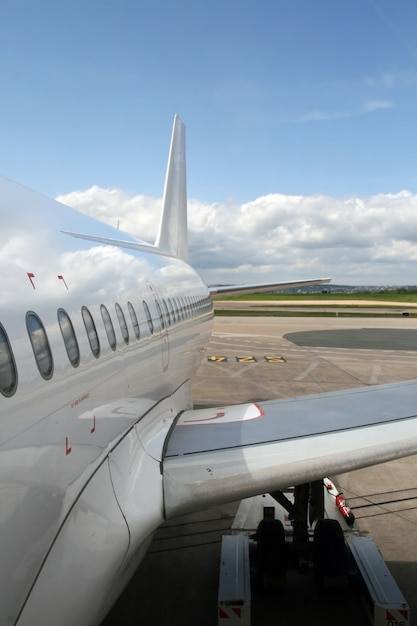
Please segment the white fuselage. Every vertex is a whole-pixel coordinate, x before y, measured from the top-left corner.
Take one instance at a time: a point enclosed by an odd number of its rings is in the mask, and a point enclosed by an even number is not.
[[[188,264],[174,257],[79,239],[62,231],[86,233],[130,241],[134,239],[53,201],[1,180],[3,228],[0,251],[3,271],[0,314],[0,463],[1,489],[0,520],[1,568],[8,575],[0,588],[0,623],[5,626],[11,624],[99,624],[139,561],[156,527],[164,520],[164,508],[160,468],[165,437],[176,416],[191,405],[188,380],[199,363],[209,335],[212,306],[208,289]]]

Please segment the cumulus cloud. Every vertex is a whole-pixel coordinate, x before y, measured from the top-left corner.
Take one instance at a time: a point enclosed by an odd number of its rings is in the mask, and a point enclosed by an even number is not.
[[[89,189],[81,191],[75,191],[65,195],[61,195],[56,198],[58,201],[68,205],[95,218],[133,234],[141,233],[140,238],[154,242],[162,200],[140,195],[132,196],[120,189],[107,189],[94,186]]]
[[[195,199],[189,200],[189,228],[190,262],[198,269],[208,284],[301,279],[331,276],[334,283],[368,284],[417,284],[417,196],[403,190],[396,194],[380,194],[364,198],[357,197],[337,198],[322,195],[308,196],[288,196],[281,194],[270,194],[243,204],[230,202],[208,204]],[[131,196],[120,190],[110,190],[93,187],[89,190],[76,192],[57,198],[62,202],[113,225],[120,221],[120,228],[153,243],[157,231],[161,200],[142,196]]]

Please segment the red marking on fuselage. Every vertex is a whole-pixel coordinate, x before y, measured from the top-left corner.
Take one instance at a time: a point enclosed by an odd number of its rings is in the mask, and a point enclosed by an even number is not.
[[[57,276],[59,280],[62,280],[67,290],[68,290],[68,287],[63,276],[61,275],[59,275]]]
[[[94,414],[93,419],[93,426],[90,431],[92,435],[95,432],[96,428],[96,417]]]
[[[72,449],[73,448],[69,447],[69,440],[67,436],[66,439],[66,455],[69,455],[71,453]]]
[[[32,285],[33,289],[36,289],[36,287],[32,279],[36,276],[32,273],[28,272],[27,275]]]
[[[81,396],[72,402],[71,403],[71,408],[75,408],[77,406],[82,402],[89,398],[89,392],[88,392],[86,393],[85,393]]]

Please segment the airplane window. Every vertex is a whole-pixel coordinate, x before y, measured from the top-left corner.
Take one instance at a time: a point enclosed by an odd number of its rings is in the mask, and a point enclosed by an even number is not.
[[[125,317],[123,312],[119,304],[117,303],[116,302],[115,307],[120,326],[123,338],[126,345],[129,343],[129,334]]]
[[[140,336],[140,332],[139,323],[133,305],[129,301],[128,304],[127,304],[132,323],[134,331],[135,334],[137,339],[139,340]]]
[[[175,297],[173,297],[173,301],[174,313],[175,321],[178,322],[179,322],[179,316],[178,305]]]
[[[165,299],[162,299],[162,305],[164,312],[166,323],[166,325],[171,325],[170,315],[168,309]]]
[[[80,355],[79,348],[77,340],[72,323],[66,311],[62,309],[58,309],[57,316],[58,314],[58,320],[68,357],[71,363],[74,367],[78,367],[80,360]]]
[[[82,310],[82,315],[88,338],[93,355],[97,358],[100,356],[100,344],[95,324],[91,314],[87,307],[83,305]]]
[[[154,330],[152,318],[150,313],[149,308],[146,302],[144,301],[143,300],[143,305],[149,328],[151,334],[153,334]]]
[[[116,339],[114,327],[108,310],[103,303],[100,308],[103,321],[108,339],[110,347],[114,350],[116,349]]]
[[[47,380],[51,378],[53,373],[53,359],[49,343],[45,329],[39,317],[33,312],[28,312],[26,316],[26,323],[28,332],[36,362],[40,373],[43,378]]]
[[[160,305],[158,300],[155,299],[155,304],[157,311],[158,316],[160,321],[161,328],[164,329],[165,329],[165,322],[162,313]]]
[[[173,323],[175,323],[176,319],[175,320],[175,315],[173,306],[172,302],[170,298],[168,298],[168,304],[170,312],[170,315]]]
[[[6,333],[3,327],[0,324],[0,392],[7,397],[11,396],[15,392],[17,384],[17,371],[11,347]]]

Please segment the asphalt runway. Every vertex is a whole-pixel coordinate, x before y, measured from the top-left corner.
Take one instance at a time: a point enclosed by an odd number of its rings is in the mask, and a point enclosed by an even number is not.
[[[408,328],[391,328],[388,333],[385,328],[361,328],[357,329],[348,329],[332,330],[310,331],[287,333],[284,338],[300,346],[311,347],[317,347],[357,349],[364,349],[391,350],[398,351],[402,350],[411,351],[417,351],[417,334],[414,329]]]
[[[417,375],[416,318],[319,318],[217,317],[214,323],[214,335],[200,367],[192,382],[195,406],[209,406],[286,397],[415,379]],[[217,622],[217,597],[221,536],[229,531],[237,507],[237,503],[221,506],[169,522],[158,530],[148,553],[125,592],[102,626],[136,625],[157,626],[215,626]],[[417,455],[386,464],[333,477],[355,514],[359,530],[373,539],[395,577],[411,609],[411,624],[417,626]],[[340,590],[320,599],[308,581],[302,588],[288,583],[284,596],[253,599],[252,626],[292,623],[301,626],[361,626],[363,618],[360,607]]]

